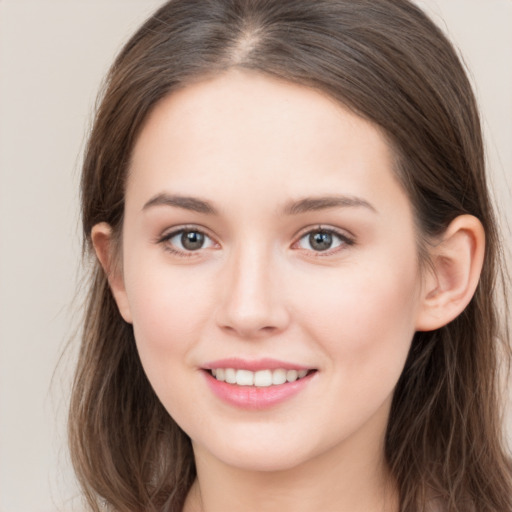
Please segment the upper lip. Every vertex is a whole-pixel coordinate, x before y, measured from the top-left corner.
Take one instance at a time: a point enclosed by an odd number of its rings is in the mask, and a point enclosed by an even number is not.
[[[255,360],[251,360],[239,358],[227,358],[208,362],[202,365],[203,369],[210,370],[220,368],[225,368],[242,369],[251,371],[283,369],[288,370],[310,370],[313,368],[303,365],[271,358],[264,358]]]

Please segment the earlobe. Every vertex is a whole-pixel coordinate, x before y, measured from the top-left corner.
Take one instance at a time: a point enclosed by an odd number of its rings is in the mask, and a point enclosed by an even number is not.
[[[94,226],[91,231],[91,239],[97,257],[108,279],[109,285],[121,315],[126,322],[132,323],[132,319],[126,292],[122,270],[118,262],[118,256],[115,249],[114,244],[112,229],[109,224],[102,222]]]
[[[416,331],[429,331],[440,328],[453,320],[466,308],[474,294],[478,284],[483,263],[485,250],[485,233],[482,225],[476,217],[469,215],[461,215],[452,221],[437,243],[432,246],[430,250],[431,269],[425,280],[420,310],[416,325]]]

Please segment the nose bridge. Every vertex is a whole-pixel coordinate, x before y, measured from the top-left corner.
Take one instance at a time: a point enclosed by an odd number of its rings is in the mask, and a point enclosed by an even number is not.
[[[223,300],[220,309],[219,321],[222,328],[235,332],[244,337],[259,336],[265,333],[275,332],[284,328],[288,320],[286,309],[280,284],[279,271],[274,252],[270,246],[252,239],[238,244],[231,252],[226,263],[226,287],[223,294]]]

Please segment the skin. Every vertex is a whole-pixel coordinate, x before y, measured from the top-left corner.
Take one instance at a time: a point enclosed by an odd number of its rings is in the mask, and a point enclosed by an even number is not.
[[[377,128],[315,90],[247,72],[234,71],[190,85],[160,102],[149,117],[135,145],[127,186],[121,264],[115,266],[109,225],[101,224],[93,229],[93,241],[124,319],[132,323],[142,364],[157,395],[170,414],[192,439],[198,473],[184,510],[305,511],[322,510],[379,512],[398,510],[396,489],[383,458],[384,437],[393,391],[402,370],[415,330],[437,328],[461,312],[475,288],[483,255],[484,236],[477,220],[468,216],[457,218],[431,252],[435,272],[421,272],[412,207],[393,171],[393,152]],[[203,369],[208,361],[237,356],[250,360],[267,357],[295,363],[317,371],[300,393],[268,409],[247,411],[225,403],[209,391]],[[185,251],[178,232],[185,227],[207,234],[203,248]],[[311,245],[310,232],[333,230],[333,248],[320,252]],[[331,202],[314,209],[303,198],[331,198]],[[176,201],[176,196],[200,199],[202,211],[191,210],[199,203]]]

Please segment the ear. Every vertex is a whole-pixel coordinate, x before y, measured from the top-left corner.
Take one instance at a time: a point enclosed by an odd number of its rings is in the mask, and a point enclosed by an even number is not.
[[[482,225],[476,217],[469,215],[461,215],[452,221],[437,243],[429,250],[432,267],[425,280],[419,315],[417,319],[416,330],[421,331],[429,331],[437,329],[447,324],[457,317],[467,306],[474,294],[479,280],[484,258],[485,246],[485,233]]]
[[[91,231],[91,239],[96,255],[106,274],[113,295],[121,315],[126,322],[132,323],[132,319],[125,287],[122,269],[118,259],[120,257],[116,253],[111,226],[104,222],[94,225]]]

